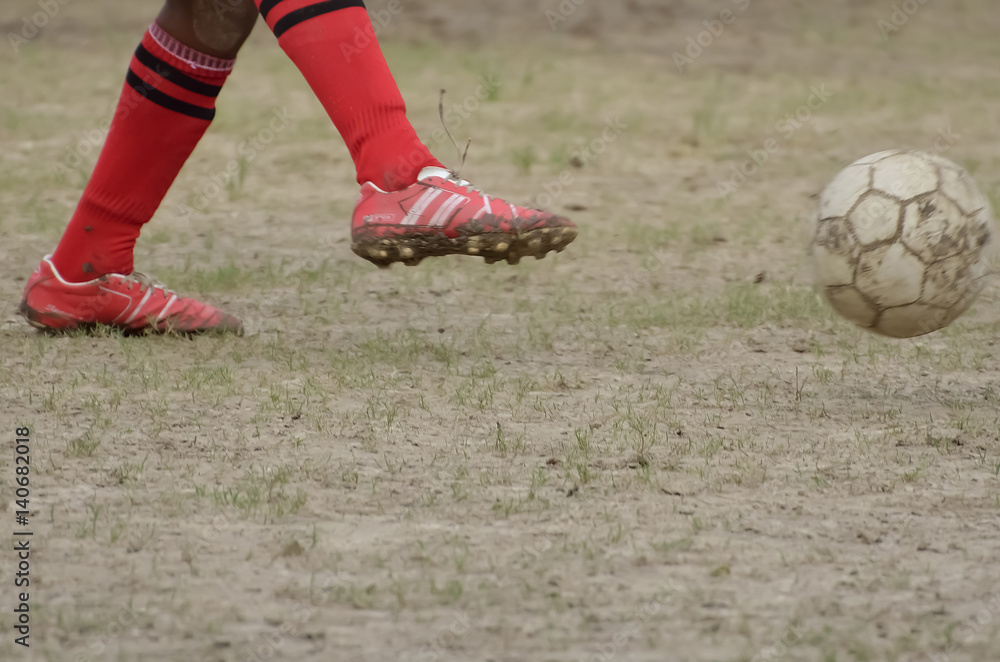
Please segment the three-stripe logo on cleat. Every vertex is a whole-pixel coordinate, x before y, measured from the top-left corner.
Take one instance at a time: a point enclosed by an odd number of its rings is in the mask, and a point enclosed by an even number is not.
[[[461,207],[463,202],[467,202],[468,198],[458,194],[452,194],[451,198],[440,207],[428,223],[429,226],[443,227]]]
[[[435,188],[428,188],[413,205],[407,213],[402,223],[404,225],[414,225],[418,224],[427,209],[436,198],[445,193],[443,190]]]
[[[424,225],[432,227],[444,227],[458,211],[462,209],[469,201],[468,197],[457,193],[453,193],[434,187],[428,187],[426,191],[419,196],[402,221],[400,225]],[[440,202],[436,209],[433,207]]]

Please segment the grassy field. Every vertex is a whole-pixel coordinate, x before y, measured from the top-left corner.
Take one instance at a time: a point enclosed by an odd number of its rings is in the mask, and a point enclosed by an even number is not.
[[[248,323],[245,338],[126,338],[110,333],[49,337],[36,334],[14,315],[25,278],[58,240],[90,171],[127,62],[155,3],[69,3],[27,44],[0,43],[0,434],[0,517],[14,530],[13,428],[32,427],[32,648],[14,645],[14,551],[0,552],[0,660],[182,661],[309,660],[982,662],[1000,659],[1000,293],[994,281],[968,315],[943,332],[908,342],[875,338],[836,318],[810,284],[804,229],[819,191],[847,162],[894,146],[935,149],[968,167],[995,205],[1000,202],[1000,48],[996,8],[984,1],[926,3],[889,33],[894,4],[718,2],[653,20],[615,15],[604,33],[592,25],[601,8],[586,2],[553,31],[536,7],[519,36],[474,44],[428,38],[421,3],[393,18],[384,45],[419,131],[448,164],[457,160],[438,130],[438,89],[447,88],[446,111],[474,142],[463,176],[514,201],[539,201],[575,219],[581,236],[565,253],[514,267],[455,257],[381,272],[351,255],[347,223],[357,193],[347,152],[316,101],[265,30],[254,35],[221,99],[218,120],[140,241],[135,265],[178,290],[224,306]],[[675,58],[724,7],[738,10],[734,22],[684,67]],[[16,33],[38,5],[20,0],[0,8],[0,34]],[[733,172],[771,138],[780,148],[748,179]],[[240,158],[237,145],[257,137],[254,159]],[[455,1],[456,20],[474,21],[477,11]]]

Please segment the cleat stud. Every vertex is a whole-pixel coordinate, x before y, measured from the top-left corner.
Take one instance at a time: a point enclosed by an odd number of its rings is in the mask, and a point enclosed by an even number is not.
[[[476,247],[472,247],[471,245],[467,247],[467,253],[470,255],[477,255],[480,253],[480,249]]]
[[[536,260],[541,260],[545,258],[547,254],[548,253],[539,253],[541,254],[537,254],[534,256]]]
[[[403,261],[404,265],[413,267],[417,266],[422,262],[423,258],[411,258]],[[411,253],[412,255],[412,250]]]
[[[410,248],[404,247],[399,249],[399,254],[401,259],[406,260],[412,258],[415,252]]]
[[[505,242],[500,242],[495,245],[495,250],[502,253],[507,251],[510,247],[509,243]]]
[[[520,263],[521,257],[519,256],[514,256],[512,255],[507,258],[508,265],[517,265]]]
[[[494,257],[484,257],[484,260],[487,265],[490,265],[495,263],[499,260],[498,259]]]

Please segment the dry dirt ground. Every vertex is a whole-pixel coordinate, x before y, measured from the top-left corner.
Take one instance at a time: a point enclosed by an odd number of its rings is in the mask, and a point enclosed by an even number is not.
[[[456,257],[380,272],[350,254],[347,221],[356,191],[346,150],[304,84],[265,31],[257,30],[222,98],[218,120],[139,243],[136,264],[176,289],[222,304],[248,321],[246,338],[39,337],[14,315],[25,277],[58,239],[92,165],[131,50],[156,9],[155,2],[70,1],[16,54],[9,40],[40,7],[34,0],[5,0],[0,7],[0,440],[0,569],[0,660],[238,661],[253,660],[809,661],[984,662],[1000,659],[1000,291],[993,282],[971,312],[946,331],[903,343],[870,336],[834,316],[810,286],[802,228],[818,192],[841,167],[864,154],[891,147],[937,148],[968,167],[995,203],[1000,202],[1000,14],[985,0],[892,3],[724,2],[400,2],[381,35],[418,130],[450,164],[456,157],[438,132],[437,93],[443,86],[459,138],[475,138],[465,174],[483,187],[518,200],[540,200],[574,217],[582,235],[566,253],[515,267]],[[31,426],[31,650],[14,645],[14,428]],[[771,137],[780,147],[756,173],[723,198],[718,186]],[[677,60],[723,8],[733,12],[729,26]],[[239,158],[236,145],[251,136],[267,139],[252,159]],[[287,116],[276,136],[259,135],[276,114]]]

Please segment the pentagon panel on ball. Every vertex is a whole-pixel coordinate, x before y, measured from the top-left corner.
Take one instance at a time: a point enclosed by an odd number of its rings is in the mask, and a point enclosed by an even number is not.
[[[811,249],[815,277],[834,310],[855,324],[882,335],[904,338],[927,334],[947,326],[967,310],[984,287],[987,277],[992,273],[997,253],[992,210],[968,173],[962,167],[937,154],[907,150],[889,150],[867,156],[844,168],[821,194],[812,232]]]

